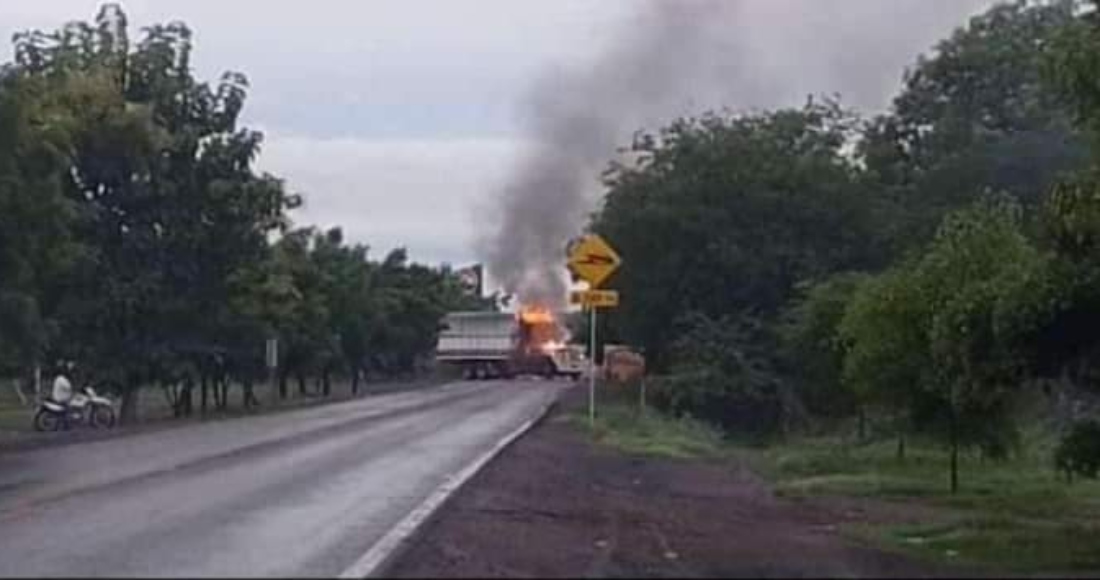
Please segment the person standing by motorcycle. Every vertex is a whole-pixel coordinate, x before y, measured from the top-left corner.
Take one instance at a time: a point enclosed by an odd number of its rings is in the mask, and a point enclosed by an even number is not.
[[[86,423],[96,429],[108,429],[114,427],[116,419],[112,401],[99,395],[89,386],[84,387],[75,393],[71,382],[76,369],[71,361],[62,361],[55,365],[53,372],[54,377],[49,397],[41,401],[33,420],[35,429],[39,431],[50,431],[67,430],[76,423]]]
[[[51,399],[56,402],[63,405],[69,405],[73,397],[73,390],[71,382],[67,374],[71,373],[71,363],[58,362],[56,366],[56,371],[51,390]]]

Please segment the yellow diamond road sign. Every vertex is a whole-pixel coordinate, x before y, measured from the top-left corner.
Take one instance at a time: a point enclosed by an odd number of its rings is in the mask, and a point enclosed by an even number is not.
[[[580,305],[589,308],[616,308],[619,304],[619,293],[616,291],[602,290],[590,290],[586,291],[575,291],[570,294],[570,300],[573,305]]]
[[[586,235],[570,245],[568,252],[567,266],[572,273],[589,283],[592,289],[598,288],[620,265],[622,261],[618,254],[600,237],[596,235]]]

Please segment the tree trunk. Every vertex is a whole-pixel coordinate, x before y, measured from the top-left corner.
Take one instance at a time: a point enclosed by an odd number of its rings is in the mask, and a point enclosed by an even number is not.
[[[950,426],[950,479],[951,493],[954,494],[958,492],[959,485],[958,482],[958,464],[959,446],[956,419],[954,409],[951,410]]]
[[[218,382],[220,386],[220,397],[218,401],[218,408],[222,411],[226,410],[228,406],[228,397],[230,385],[230,380],[228,376],[223,375]]]
[[[254,384],[252,380],[248,380],[243,383],[245,409],[251,409],[260,406],[260,403],[254,392]]]
[[[303,398],[307,396],[307,387],[305,378],[302,373],[298,372],[296,375],[299,396]]]
[[[866,441],[866,416],[864,408],[860,406],[858,413],[858,439],[860,443]]]
[[[900,432],[898,436],[897,447],[897,459],[904,462],[906,453],[906,444],[905,435]]]
[[[193,412],[193,389],[194,383],[193,378],[189,377],[185,380],[182,390],[179,395],[177,403],[181,410],[180,414],[186,417],[190,417]]]
[[[353,396],[358,396],[359,392],[359,388],[360,372],[358,368],[353,367],[352,373],[352,377],[351,390]]]
[[[209,385],[207,376],[205,374],[201,376],[200,412],[201,415],[205,415],[207,411],[208,395],[208,389]]]
[[[129,425],[134,423],[137,419],[137,410],[139,399],[139,385],[137,381],[128,381],[126,388],[122,396],[119,420],[121,425]]]
[[[179,416],[179,396],[178,383],[173,382],[169,383],[164,383],[162,382],[160,386],[168,405],[173,410],[173,417],[178,418]]]
[[[322,372],[321,384],[321,388],[323,396],[327,398],[331,395],[331,380],[330,372],[327,368]]]
[[[278,391],[280,400],[286,400],[288,396],[288,371],[284,368],[279,370],[278,383]]]

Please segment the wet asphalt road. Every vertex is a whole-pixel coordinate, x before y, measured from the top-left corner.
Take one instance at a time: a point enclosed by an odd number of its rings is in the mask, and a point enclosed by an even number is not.
[[[542,382],[454,383],[441,388],[396,394],[278,414],[195,425],[95,442],[0,455],[0,576],[337,576],[445,480],[538,412],[566,383]]]

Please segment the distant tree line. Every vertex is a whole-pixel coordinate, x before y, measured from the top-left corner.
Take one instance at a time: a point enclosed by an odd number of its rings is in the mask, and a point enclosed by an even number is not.
[[[1015,410],[1021,395],[1055,379],[1094,390],[1100,361],[1100,162],[1095,149],[1100,130],[1100,25],[1091,2],[1018,0],[994,6],[959,29],[905,73],[903,89],[887,114],[864,119],[835,101],[815,99],[802,108],[747,114],[710,114],[679,120],[659,131],[636,136],[637,162],[612,164],[605,176],[609,191],[591,227],[608,238],[626,258],[610,285],[622,292],[622,307],[609,314],[609,335],[642,347],[660,375],[657,400],[668,411],[704,418],[739,433],[772,438],[819,419],[853,417],[866,438],[868,416],[888,425],[904,458],[907,436],[933,437],[947,444],[955,489],[959,450],[974,449],[993,460],[1011,454],[1019,437]]]
[[[177,414],[189,414],[196,405],[192,393],[201,392],[200,406],[226,407],[229,385],[240,385],[244,406],[257,404],[252,386],[265,376],[264,345],[267,338],[280,339],[279,394],[286,398],[290,384],[303,393],[310,378],[328,395],[334,374],[351,379],[353,391],[368,373],[390,376],[412,371],[434,344],[439,319],[447,309],[488,307],[491,302],[468,297],[450,270],[411,264],[402,249],[374,261],[365,246],[346,244],[340,230],[295,229],[287,213],[303,203],[278,177],[254,170],[263,135],[239,124],[249,85],[243,74],[225,73],[215,84],[202,81],[192,75],[192,31],[182,23],[150,26],[133,39],[124,13],[117,5],[105,5],[93,22],[73,22],[54,32],[31,31],[15,35],[15,61],[0,68],[0,376],[25,376],[60,359],[74,362],[81,379],[110,386],[123,397],[122,420],[134,418],[136,393],[144,386],[163,385],[169,389]]]

